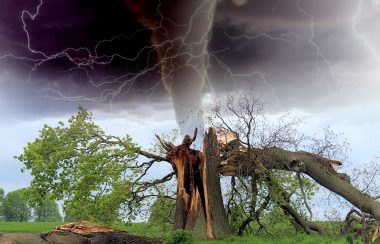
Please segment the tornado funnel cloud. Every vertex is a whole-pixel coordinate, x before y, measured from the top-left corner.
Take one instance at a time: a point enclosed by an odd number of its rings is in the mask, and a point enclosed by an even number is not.
[[[176,119],[181,131],[183,135],[191,135],[196,127],[198,127],[199,133],[203,134],[204,128],[203,116],[201,107],[202,91],[207,75],[206,69],[207,49],[210,32],[213,22],[213,16],[216,4],[216,0],[201,0],[189,1],[185,0],[167,1],[158,2],[155,6],[151,4],[127,0],[127,4],[135,13],[139,21],[146,27],[150,28],[152,31],[151,41],[156,50],[161,73],[161,78],[164,86],[172,98]]]
[[[175,112],[177,122],[180,128],[183,135],[191,135],[196,127],[198,128],[200,134],[203,134],[204,128],[203,114],[201,106],[203,82],[204,82],[203,77],[198,76],[196,72],[191,69],[182,69],[177,73],[179,75],[173,74],[173,78],[176,81],[172,83],[169,91],[171,95]]]

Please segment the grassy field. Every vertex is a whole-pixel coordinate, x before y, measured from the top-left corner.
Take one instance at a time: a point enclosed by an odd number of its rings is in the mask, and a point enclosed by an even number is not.
[[[256,237],[252,236],[240,237],[233,237],[226,239],[222,240],[210,241],[197,241],[196,244],[211,244],[216,243],[214,244],[220,243],[225,244],[229,243],[236,244],[276,244],[292,244],[296,243],[311,244],[347,244],[347,241],[343,238],[337,239],[329,237],[324,237],[313,235],[299,234],[291,236],[277,236],[272,238],[264,237]],[[356,243],[362,243],[360,242],[353,242]]]
[[[57,226],[64,224],[60,222],[0,222],[0,232],[7,233],[39,233],[48,231],[52,229]]]
[[[277,244],[288,244],[299,243],[312,244],[316,243],[321,244],[346,244],[347,242],[345,237],[324,237],[316,235],[307,235],[302,233],[290,235],[288,234],[279,234],[272,237],[264,236],[256,236],[234,237],[222,240],[208,241],[195,241],[196,244],[230,243],[235,244],[241,243],[264,244],[270,243]],[[50,223],[42,222],[29,223],[21,222],[0,222],[0,232],[7,233],[39,233],[48,231],[59,225],[64,224],[55,222]],[[171,232],[171,226],[152,226],[146,223],[140,223],[126,224],[120,223],[113,226],[130,232],[128,233],[153,237],[164,238],[168,236]],[[353,243],[363,243],[357,240]]]

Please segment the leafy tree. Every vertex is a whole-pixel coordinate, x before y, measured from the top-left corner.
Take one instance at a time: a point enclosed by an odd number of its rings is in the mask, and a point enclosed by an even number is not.
[[[170,198],[164,197],[159,197],[161,198],[157,198],[157,199],[152,206],[149,218],[149,222],[156,224],[161,224],[172,223],[174,222],[175,204],[175,200]]]
[[[119,144],[106,142],[108,138],[102,129],[93,123],[91,113],[80,107],[78,113],[70,118],[67,123],[59,122],[57,128],[46,125],[40,130],[39,137],[24,148],[24,153],[17,157],[25,166],[22,170],[29,170],[33,178],[31,185],[27,193],[33,206],[41,205],[50,191],[52,199],[63,199],[65,209],[69,208],[74,216],[87,216],[91,220],[103,222],[111,222],[117,219],[121,205],[129,196],[129,183],[134,172],[139,172],[139,168],[131,169],[131,164],[135,162],[137,147],[130,137],[117,138]]]
[[[4,217],[3,216],[3,208],[2,204],[3,206],[4,195],[4,191],[1,187],[0,190],[0,221],[3,221]]]
[[[75,222],[83,220],[88,220],[90,219],[86,213],[81,213],[77,211],[74,211],[76,210],[69,207],[70,206],[65,206],[64,209],[64,222]]]
[[[2,203],[4,198],[4,189],[0,188],[0,203]]]
[[[50,198],[48,198],[47,200],[40,205],[35,207],[34,210],[34,217],[36,222],[58,222],[62,221],[62,217],[59,212],[58,206],[56,202]]]
[[[31,213],[31,208],[28,204],[28,201],[25,195],[25,189],[21,189],[14,191],[10,192],[5,196],[2,204],[4,220],[7,221],[12,221],[25,222],[30,220],[32,216]]]
[[[331,143],[330,136],[326,136],[324,140],[310,140],[316,144],[308,147],[310,152],[298,151],[307,138],[297,130],[299,120],[278,119],[278,123],[273,123],[261,113],[262,106],[248,94],[244,94],[236,99],[228,97],[224,105],[216,105],[211,113],[210,123],[213,127],[204,136],[204,153],[189,148],[196,137],[196,129],[193,137],[186,135],[181,145],[177,146],[157,137],[164,151],[156,151],[157,155],[141,150],[129,136],[121,137],[106,135],[92,120],[91,113],[81,108],[66,124],[60,121],[57,127],[44,126],[38,138],[24,149],[24,153],[18,157],[34,177],[28,194],[33,204],[40,202],[51,192],[53,199],[64,199],[64,208],[69,217],[76,218],[80,217],[103,222],[113,222],[124,212],[130,219],[148,202],[162,195],[162,186],[177,175],[177,199],[174,226],[178,228],[185,228],[187,223],[196,227],[200,237],[216,238],[231,234],[224,212],[219,175],[231,176],[230,188],[226,192],[227,216],[238,233],[266,230],[271,225],[263,221],[276,221],[286,215],[296,228],[301,228],[308,233],[324,233],[324,229],[310,221],[312,214],[307,202],[316,191],[315,182],[310,181],[310,177],[320,184],[348,200],[357,207],[361,207],[375,219],[380,222],[380,204],[372,197],[355,188],[346,174],[337,172],[332,165],[341,162],[330,159],[345,146],[337,147]],[[169,162],[173,170],[160,179],[149,179],[148,172],[156,162]],[[237,138],[228,142],[217,143],[217,132],[214,128],[234,134]],[[147,162],[137,160],[138,154],[151,159]],[[214,231],[225,227],[226,231],[218,231],[214,237]]]

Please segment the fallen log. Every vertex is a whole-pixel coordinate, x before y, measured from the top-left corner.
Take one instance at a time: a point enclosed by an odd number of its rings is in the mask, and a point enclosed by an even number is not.
[[[351,203],[361,211],[373,215],[378,226],[372,239],[376,239],[380,234],[380,203],[366,194],[362,192],[351,184],[349,178],[346,174],[336,172],[331,164],[342,164],[338,161],[331,160],[315,154],[303,151],[294,152],[275,147],[262,149],[255,148],[243,151],[239,150],[234,152],[219,165],[219,173],[227,176],[238,175],[251,175],[260,174],[264,169],[271,170],[273,169],[290,171],[307,174],[319,184],[342,197]]]
[[[103,244],[107,243],[118,244],[130,243],[143,244],[161,244],[163,240],[146,237],[129,234],[128,232],[111,227],[94,224],[87,221],[79,221],[81,222],[71,223],[59,226],[50,231],[46,233],[41,234],[41,238],[47,242],[53,244],[89,244],[87,243],[96,244]]]

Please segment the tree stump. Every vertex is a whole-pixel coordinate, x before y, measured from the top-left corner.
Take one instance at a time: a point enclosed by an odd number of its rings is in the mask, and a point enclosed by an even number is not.
[[[210,128],[204,137],[203,142],[204,151],[202,152],[190,148],[191,143],[196,139],[197,130],[195,130],[193,138],[189,136],[185,136],[182,144],[176,147],[170,143],[161,141],[159,137],[160,142],[167,151],[169,160],[171,161],[177,177],[177,193],[176,208],[174,228],[193,231],[193,239],[216,239],[226,237],[232,235],[232,230],[227,220],[222,199],[218,166],[220,163],[217,146],[216,132],[214,128]]]

